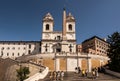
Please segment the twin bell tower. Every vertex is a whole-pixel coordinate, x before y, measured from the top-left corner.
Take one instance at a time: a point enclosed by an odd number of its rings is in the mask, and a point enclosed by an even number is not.
[[[61,53],[66,52],[75,53],[76,51],[76,41],[75,26],[75,19],[70,12],[67,16],[66,11],[67,10],[63,9],[63,20],[62,27],[62,31],[55,31],[53,30],[54,26],[54,19],[50,13],[48,13],[44,16],[43,21],[43,25],[42,40],[42,45],[41,49],[42,47],[41,52],[44,53],[57,53],[55,52]]]

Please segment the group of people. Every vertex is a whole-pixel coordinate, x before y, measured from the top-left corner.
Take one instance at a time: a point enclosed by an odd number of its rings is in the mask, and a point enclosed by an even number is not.
[[[55,80],[56,81],[63,80],[64,76],[64,71],[52,71],[54,72],[50,72],[50,79],[51,81]]]
[[[82,77],[88,77],[88,73],[89,74],[87,69],[85,69],[81,70],[80,67],[76,67],[75,70],[75,72],[82,75]],[[92,75],[93,80],[94,79],[98,77],[99,76],[98,73],[98,69],[97,68],[93,68],[91,73]]]
[[[88,72],[87,68],[86,70],[82,69],[84,70],[81,70],[80,67],[76,67],[75,70],[76,73],[81,74],[82,74],[83,77],[87,76]]]
[[[99,76],[98,73],[98,69],[97,68],[93,68],[92,71],[92,75],[94,80],[95,79]]]

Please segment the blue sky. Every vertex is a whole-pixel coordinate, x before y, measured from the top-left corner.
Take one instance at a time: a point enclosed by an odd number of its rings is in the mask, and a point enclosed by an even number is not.
[[[55,22],[54,29],[55,30],[62,30],[62,16],[63,8],[65,5],[67,13],[71,12],[72,14],[76,19],[76,33],[77,43],[80,43],[86,39],[91,37],[95,35],[100,36],[98,37],[104,38],[116,31],[120,32],[120,0],[0,0],[0,40],[3,41],[3,40],[8,41],[17,41],[21,40],[25,41],[29,40],[30,41],[36,41],[41,40],[42,28],[42,19],[45,14],[49,12],[51,13],[54,18],[54,24]]]

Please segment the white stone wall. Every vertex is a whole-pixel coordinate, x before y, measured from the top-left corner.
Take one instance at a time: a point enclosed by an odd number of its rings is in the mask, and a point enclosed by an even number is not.
[[[62,40],[62,32],[49,32],[45,33],[47,32],[44,33],[43,31],[42,35],[42,39],[45,40],[57,40],[57,36],[60,36]]]
[[[28,42],[30,43],[23,42],[23,43],[18,42],[12,43],[14,42],[4,42],[6,43],[3,42],[1,43],[0,44],[0,56],[3,58],[13,58],[13,59],[20,56],[24,55],[28,55],[30,51],[30,54],[35,54],[39,52],[40,50],[40,43],[34,43],[30,42],[32,43]],[[30,48],[29,46],[30,44]]]
[[[75,33],[67,33],[66,35],[68,40],[76,40],[76,36]]]
[[[75,71],[75,67],[77,67],[77,59],[69,58],[67,58],[67,71]]]

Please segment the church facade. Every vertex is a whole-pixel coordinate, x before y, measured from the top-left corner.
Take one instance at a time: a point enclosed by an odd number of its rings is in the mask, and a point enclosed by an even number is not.
[[[66,13],[66,12],[64,9],[63,14],[63,20],[62,31],[54,31],[54,19],[50,13],[46,14],[44,18],[43,19],[43,29],[42,34],[41,49],[41,53],[48,53],[46,54],[51,53],[57,53],[55,52],[59,53],[64,52],[76,53],[76,40],[75,25],[75,19],[71,14],[70,12],[67,16]]]

